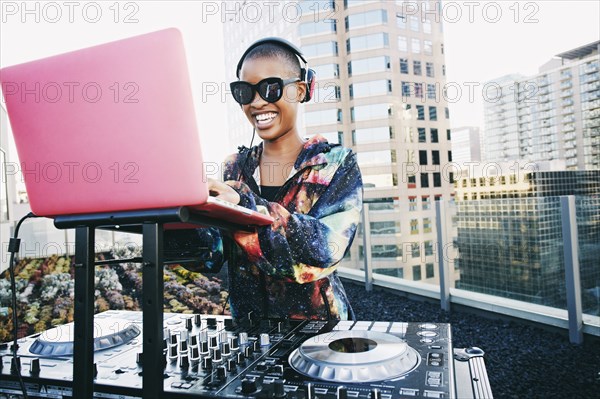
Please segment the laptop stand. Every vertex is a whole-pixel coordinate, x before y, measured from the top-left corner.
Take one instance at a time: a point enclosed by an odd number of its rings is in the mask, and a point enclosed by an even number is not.
[[[97,373],[94,362],[94,282],[96,265],[135,262],[142,264],[143,363],[142,392],[144,399],[164,399],[163,336],[163,250],[163,234],[166,223],[183,223],[199,226],[212,226],[227,229],[249,229],[249,226],[241,226],[193,213],[187,207],[174,207],[162,209],[56,216],[53,224],[60,229],[75,229],[75,279],[73,381],[73,397],[80,399],[92,399],[94,392],[94,380]],[[95,261],[95,228],[112,229],[118,231],[142,233],[142,258]]]

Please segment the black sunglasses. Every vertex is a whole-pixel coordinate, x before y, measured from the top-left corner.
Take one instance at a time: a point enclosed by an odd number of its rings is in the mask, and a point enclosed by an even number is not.
[[[242,105],[250,104],[254,98],[257,91],[261,98],[270,103],[274,103],[281,99],[283,93],[283,89],[286,85],[300,81],[300,78],[293,78],[285,80],[275,77],[270,77],[265,79],[264,79],[254,85],[244,81],[238,81],[230,83],[231,92],[235,101]]]

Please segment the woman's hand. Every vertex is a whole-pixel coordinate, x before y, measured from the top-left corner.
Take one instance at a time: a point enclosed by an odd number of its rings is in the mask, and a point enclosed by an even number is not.
[[[208,179],[209,195],[213,196],[237,205],[240,201],[240,197],[238,193],[232,188],[228,185],[224,183],[217,180],[212,179]]]

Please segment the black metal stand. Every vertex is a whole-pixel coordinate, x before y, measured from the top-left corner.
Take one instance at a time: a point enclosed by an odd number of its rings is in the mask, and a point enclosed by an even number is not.
[[[55,226],[60,229],[75,228],[76,232],[75,253],[74,357],[73,370],[73,397],[80,399],[93,399],[95,374],[94,363],[94,305],[95,229],[99,227],[143,234],[142,280],[143,284],[142,308],[143,314],[143,399],[162,399],[164,395],[164,373],[162,360],[163,306],[163,236],[165,224],[176,223],[184,223],[232,229],[248,228],[190,212],[185,206],[165,209],[59,216],[54,219]]]

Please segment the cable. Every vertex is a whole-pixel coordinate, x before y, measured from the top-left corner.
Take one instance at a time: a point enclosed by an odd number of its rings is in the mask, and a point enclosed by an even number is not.
[[[243,171],[245,168],[249,158],[251,154],[253,142],[255,137],[256,128],[253,128],[253,132],[249,148],[243,163],[240,169],[238,176],[237,181],[241,181],[241,176],[242,178]]]
[[[28,218],[34,218],[39,217],[30,212],[19,220],[16,226],[13,237],[10,240],[8,250],[11,253],[9,265],[9,271],[11,283],[12,297],[13,340],[12,351],[12,362],[15,366],[14,369],[17,374],[20,386],[24,399],[28,399],[27,391],[24,382],[22,378],[21,371],[17,356],[18,344],[17,334],[18,332],[17,303],[17,299],[15,275],[15,255],[19,250],[20,244],[20,240],[18,237],[19,230],[22,223]]]

